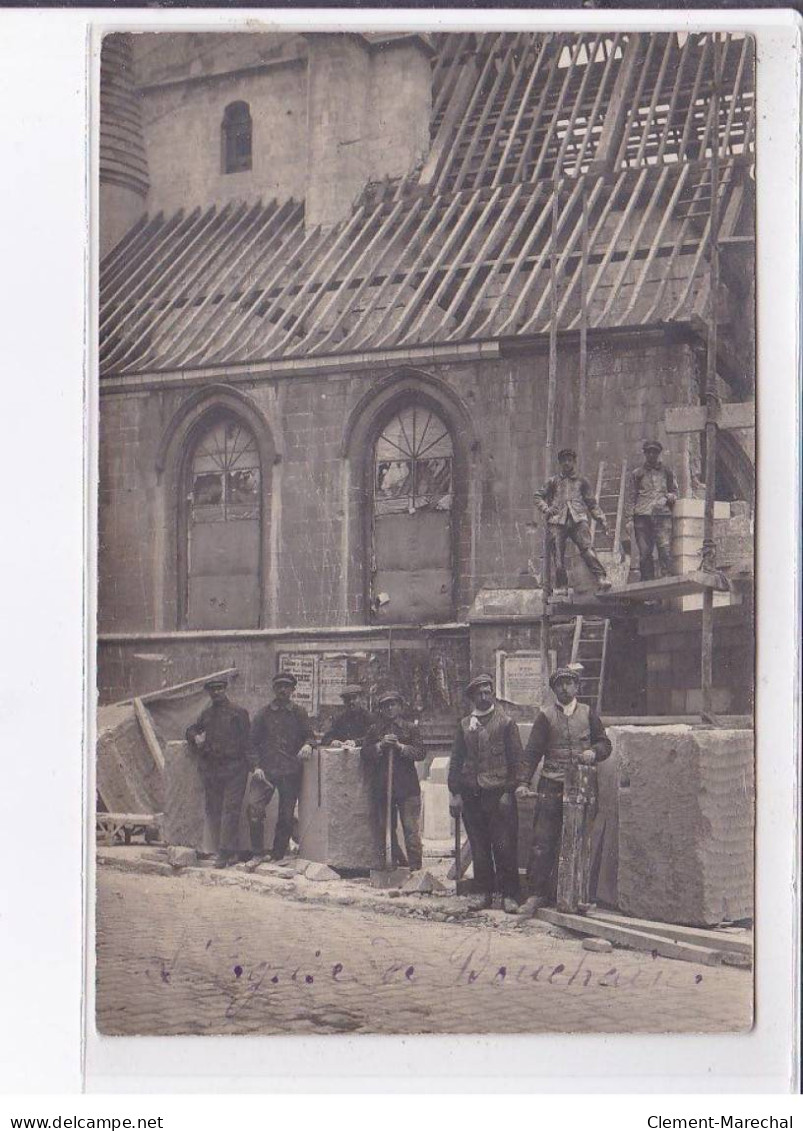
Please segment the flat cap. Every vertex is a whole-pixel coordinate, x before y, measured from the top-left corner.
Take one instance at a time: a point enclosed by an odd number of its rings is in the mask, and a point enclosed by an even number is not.
[[[569,447],[565,447],[558,450],[557,457],[559,460],[565,456],[570,456],[576,458],[577,453],[573,448]]]
[[[283,671],[278,673],[273,678],[271,683],[275,686],[285,684],[295,688],[297,685],[297,678],[292,673]]]
[[[215,677],[206,681],[203,688],[209,690],[216,687],[222,687],[224,688],[228,686],[228,678],[220,676],[222,677]]]
[[[490,685],[493,690],[495,682],[492,676],[487,673],[480,673],[469,681],[465,688],[466,694],[471,695],[473,691],[484,685]]]
[[[358,696],[362,694],[362,689],[360,685],[353,684],[344,686],[340,693],[341,698],[345,698],[351,696]]]
[[[381,705],[386,702],[394,701],[403,702],[403,697],[400,692],[394,689],[388,689],[381,693],[377,698],[377,703]]]
[[[651,449],[661,451],[663,450],[663,446],[660,441],[653,439],[646,439],[642,445],[642,450],[645,452]]]
[[[571,678],[579,684],[584,669],[581,664],[575,663],[573,664],[560,666],[550,675],[549,682],[550,689],[553,689],[558,680],[564,678]]]

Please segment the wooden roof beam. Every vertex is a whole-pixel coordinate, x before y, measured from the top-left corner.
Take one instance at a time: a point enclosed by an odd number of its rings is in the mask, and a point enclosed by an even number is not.
[[[624,53],[621,66],[615,82],[606,114],[595,158],[590,167],[591,172],[602,175],[614,171],[616,160],[622,141],[624,130],[632,100],[633,88],[644,60],[649,37],[643,33],[630,34]]]

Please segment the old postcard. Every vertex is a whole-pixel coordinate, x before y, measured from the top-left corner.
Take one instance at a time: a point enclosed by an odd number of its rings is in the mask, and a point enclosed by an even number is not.
[[[753,1025],[756,53],[753,36],[729,31],[357,31],[343,32],[113,32],[103,39],[99,90],[99,429],[95,1024],[102,1035],[562,1033],[736,1033]]]

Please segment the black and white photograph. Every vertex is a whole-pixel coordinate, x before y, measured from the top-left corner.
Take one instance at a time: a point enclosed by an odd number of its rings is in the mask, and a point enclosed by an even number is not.
[[[747,1034],[754,1024],[755,826],[756,195],[756,38],[745,31],[227,30],[110,31],[102,37],[97,124],[97,494],[96,745],[89,817],[94,844],[93,1018],[101,1037],[518,1034]]]

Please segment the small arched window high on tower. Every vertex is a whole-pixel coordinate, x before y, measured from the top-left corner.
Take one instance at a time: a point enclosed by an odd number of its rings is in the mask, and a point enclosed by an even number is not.
[[[225,108],[222,125],[222,154],[223,172],[227,174],[252,169],[252,122],[248,102],[238,101],[230,104]]]

